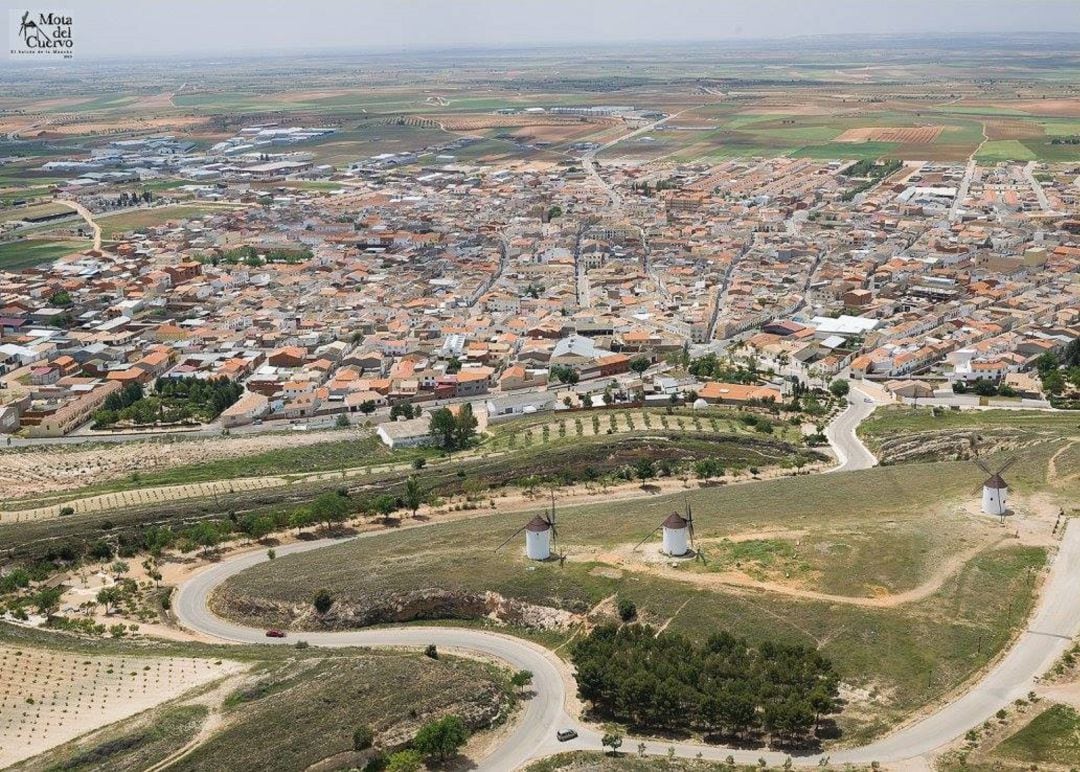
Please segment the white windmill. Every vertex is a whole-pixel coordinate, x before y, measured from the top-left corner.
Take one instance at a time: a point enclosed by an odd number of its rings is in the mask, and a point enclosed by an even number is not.
[[[982,495],[981,508],[984,513],[1004,518],[1007,512],[1007,502],[1008,486],[1002,475],[1017,459],[1011,459],[994,471],[983,461],[977,457],[972,460],[987,476],[981,485]]]
[[[635,546],[635,550],[652,537],[658,530],[662,530],[662,552],[673,557],[679,557],[687,555],[695,546],[693,516],[688,500],[685,506],[685,517],[676,512],[670,514],[640,542]]]
[[[530,559],[540,561],[547,560],[551,555],[553,550],[557,550],[557,530],[554,501],[554,496],[552,493],[552,503],[550,511],[535,516],[523,526],[512,534],[496,548],[496,552],[507,544],[520,533],[524,531],[526,536],[525,543],[526,556]]]

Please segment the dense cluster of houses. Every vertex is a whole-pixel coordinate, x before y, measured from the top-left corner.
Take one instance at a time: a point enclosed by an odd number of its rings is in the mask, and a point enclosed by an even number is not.
[[[426,163],[331,170],[340,188],[315,191],[283,185],[268,199],[198,218],[171,220],[46,267],[0,274],[0,429],[54,437],[87,422],[111,392],[133,381],[148,385],[160,377],[225,377],[243,382],[247,393],[222,416],[224,426],[334,414],[380,414],[397,402],[476,401],[494,418],[559,407],[550,394],[572,369],[574,400],[591,399],[613,382],[628,391],[694,390],[702,398],[738,402],[782,397],[792,378],[823,381],[840,374],[890,380],[1007,380],[1024,391],[1039,391],[1030,366],[1041,353],[1059,351],[1080,333],[1080,225],[1075,167],[1059,166],[907,164],[864,190],[846,173],[851,163],[785,159],[728,161],[718,166],[608,163],[601,170],[605,184],[620,192],[623,205],[613,211],[606,192],[576,162]],[[755,357],[774,379],[756,384],[659,383],[671,354],[709,352]],[[221,148],[269,149],[328,130],[264,126],[246,130]],[[218,198],[251,202],[247,181],[216,183]],[[117,153],[185,151],[168,139],[111,149]],[[641,356],[656,366],[644,377],[630,368]]]

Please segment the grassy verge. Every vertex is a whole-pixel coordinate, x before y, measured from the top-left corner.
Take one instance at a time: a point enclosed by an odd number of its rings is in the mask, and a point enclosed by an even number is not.
[[[572,752],[562,753],[534,762],[526,768],[526,772],[752,772],[766,772],[772,768],[762,765],[737,765],[733,763],[688,759],[672,759],[653,757],[638,758],[629,743],[624,743],[624,747],[616,758],[605,752]],[[844,768],[856,772],[862,768],[849,766]]]
[[[1052,706],[1034,719],[1023,728],[999,744],[992,753],[1007,760],[1032,764],[1039,763],[1075,766],[1080,764],[1080,713],[1068,706],[1059,704]]]

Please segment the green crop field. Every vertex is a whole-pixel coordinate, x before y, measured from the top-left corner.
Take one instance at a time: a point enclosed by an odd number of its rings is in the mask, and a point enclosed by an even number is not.
[[[136,231],[165,224],[172,221],[194,219],[227,212],[229,208],[204,205],[175,205],[136,210],[119,214],[102,216],[96,219],[102,230],[102,238],[109,239],[129,231]]]
[[[15,271],[48,262],[80,250],[88,249],[93,243],[86,241],[35,239],[0,243],[0,270]]]
[[[993,140],[985,143],[976,155],[976,160],[988,162],[1006,161],[1035,160],[1038,156],[1030,147],[1018,140]]]

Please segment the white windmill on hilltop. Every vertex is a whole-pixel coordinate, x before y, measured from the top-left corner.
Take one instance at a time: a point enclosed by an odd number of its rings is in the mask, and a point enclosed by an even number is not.
[[[662,552],[673,557],[679,557],[687,555],[694,547],[694,528],[692,512],[688,500],[685,505],[685,517],[676,512],[670,514],[640,542],[634,548],[635,550],[643,544],[655,534],[657,530],[662,530]]]
[[[983,461],[977,457],[971,460],[988,476],[981,485],[982,493],[981,509],[984,513],[1004,518],[1007,512],[1007,502],[1008,486],[1002,475],[1017,460],[1014,458],[1009,460],[995,471]]]
[[[496,552],[507,544],[520,533],[524,531],[526,536],[525,543],[526,555],[529,559],[541,561],[548,559],[556,546],[558,537],[554,501],[554,494],[552,494],[552,502],[550,511],[535,516],[527,523],[512,534],[496,548]]]

